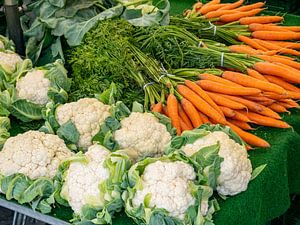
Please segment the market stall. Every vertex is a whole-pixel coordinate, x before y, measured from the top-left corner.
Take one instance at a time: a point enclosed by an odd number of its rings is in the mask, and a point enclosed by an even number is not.
[[[275,218],[283,214],[290,206],[290,194],[300,194],[300,155],[299,151],[300,133],[300,110],[291,108],[290,112],[281,114],[282,120],[288,123],[292,127],[287,129],[282,129],[259,126],[255,126],[255,130],[252,133],[263,139],[271,145],[267,148],[258,148],[248,151],[249,156],[253,169],[266,165],[259,175],[249,182],[247,190],[235,196],[224,199],[222,195],[216,197],[219,204],[220,209],[213,214],[213,220],[215,225],[231,225],[235,224],[244,225],[263,225]],[[51,216],[66,222],[73,218],[73,212],[69,207],[57,206],[46,213]],[[194,1],[186,1],[182,2],[173,0],[171,3],[171,14],[181,14],[186,9],[192,7]],[[136,223],[123,212],[116,212],[112,222],[115,225],[132,225]],[[10,131],[11,137],[24,132],[23,123],[26,119],[21,123],[12,119],[12,128]],[[21,208],[17,209],[17,205],[12,204],[1,198],[0,205],[1,205],[25,214],[30,215],[26,210]],[[299,26],[299,17],[291,15],[285,15],[285,25],[295,26]],[[49,124],[43,127],[48,131],[52,129],[51,119],[53,115],[49,110],[46,117]],[[45,217],[41,214],[37,214],[35,218],[37,218],[54,224],[59,223],[49,217]],[[58,63],[53,66],[47,66],[42,69],[49,72],[54,68],[59,70],[64,73]],[[19,109],[20,114],[12,111],[12,114],[17,117],[22,113],[22,118],[27,115]],[[128,163],[122,154],[112,156],[119,157],[123,160],[122,163]],[[78,60],[76,67],[77,71],[82,62]],[[69,91],[68,86],[66,81],[63,89]],[[88,39],[91,42],[86,42],[84,47],[88,46],[93,40]],[[77,46],[77,52],[73,52],[73,56],[80,53]],[[115,143],[107,142],[113,149]],[[58,91],[60,99],[65,95]],[[33,60],[39,61],[35,53]],[[69,138],[66,143],[70,144],[70,135],[65,139]],[[109,128],[111,132],[116,132],[110,126]],[[41,202],[37,202],[36,208],[41,209],[38,205]],[[62,136],[66,137],[68,133],[63,133]],[[159,82],[163,77],[158,77]],[[151,84],[152,81],[143,85]],[[54,52],[59,55],[61,52]],[[66,132],[61,129],[60,132]],[[168,75],[162,74],[167,77]]]

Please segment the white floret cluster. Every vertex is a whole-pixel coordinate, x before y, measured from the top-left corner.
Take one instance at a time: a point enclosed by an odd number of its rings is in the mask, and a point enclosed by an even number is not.
[[[171,216],[181,219],[183,219],[187,209],[191,206],[195,204],[195,200],[190,193],[189,186],[189,182],[193,182],[196,177],[193,167],[181,161],[169,162],[156,161],[146,167],[144,172],[141,176],[143,189],[137,191],[132,201],[134,207],[139,207],[140,204],[143,204],[145,196],[151,193],[150,207],[153,208],[153,207],[162,208],[168,211]]]
[[[109,155],[111,153],[103,147],[99,145],[91,145],[85,155],[87,158],[88,163],[76,162],[72,162],[70,165],[66,175],[63,190],[65,196],[75,213],[80,214],[83,206],[87,204],[93,207],[102,207],[104,203],[100,195],[99,184],[108,179],[110,174],[108,169],[104,167],[104,162]]]
[[[60,106],[56,109],[56,118],[59,124],[62,125],[68,121],[72,121],[76,127],[80,135],[79,141],[77,145],[85,150],[92,145],[92,138],[99,132],[101,124],[105,121],[106,118],[110,116],[110,106],[106,105],[94,98],[83,98],[75,102],[68,103]]]
[[[146,113],[132,112],[129,117],[125,118],[121,121],[121,129],[117,130],[114,135],[115,140],[117,141],[122,148],[127,148],[135,150],[141,159],[142,158],[147,156],[152,157],[157,157],[162,155],[165,147],[171,139],[171,135],[167,130],[166,126],[160,123],[158,119],[151,113]]]
[[[217,189],[218,192],[223,195],[235,195],[241,192],[246,190],[249,182],[251,178],[252,168],[250,160],[248,158],[247,152],[245,148],[233,140],[225,133],[221,131],[216,131],[209,134],[202,138],[200,138],[193,143],[185,145],[182,149],[188,156],[190,156],[202,149],[204,147],[210,146],[218,143],[219,141],[220,145],[219,156],[225,160],[221,164],[221,173],[217,181],[218,184]]]
[[[34,70],[29,72],[23,77],[17,81],[16,86],[17,94],[17,98],[21,99],[25,99],[33,103],[41,105],[45,105],[49,102],[48,93],[49,88],[51,84],[50,80],[45,77],[45,74],[43,70]]]
[[[20,56],[15,53],[11,52],[1,52],[0,50],[0,64],[7,72],[11,73],[15,72],[16,68],[17,68],[17,64],[21,63],[23,61]]]
[[[0,153],[0,174],[7,176],[17,173],[21,173],[27,176],[32,179],[43,177],[53,178],[56,173],[60,163],[67,158],[72,156],[73,154],[67,147],[62,139],[55,135],[50,134],[46,134],[42,132],[36,131],[28,131],[28,132],[9,138],[4,145],[3,149]]]

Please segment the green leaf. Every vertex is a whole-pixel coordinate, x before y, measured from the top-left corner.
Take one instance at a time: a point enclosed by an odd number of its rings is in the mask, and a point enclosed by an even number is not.
[[[264,164],[262,165],[261,165],[254,169],[251,176],[251,180],[253,180],[264,170],[267,165],[268,164]]]
[[[34,62],[32,63],[36,63],[40,57],[44,42],[45,39],[43,39],[40,41],[35,37],[30,37],[27,43],[26,52],[26,56]]]
[[[134,101],[132,105],[132,112],[138,112],[143,113],[144,112],[144,108],[143,105],[138,102]]]
[[[52,4],[54,6],[61,8],[65,6],[67,0],[48,0],[50,4]]]
[[[29,122],[33,120],[38,120],[42,119],[42,106],[32,103],[24,99],[19,99],[12,103],[10,110],[12,115],[24,122]]]
[[[68,1],[66,2],[66,6],[62,9],[58,10],[55,15],[58,18],[63,17],[67,18],[71,18],[75,16],[76,15],[78,11],[89,8],[94,5],[98,3],[99,5],[99,1],[97,0],[79,0],[75,1]]]
[[[115,118],[120,121],[121,120],[124,118],[129,116],[131,112],[130,111],[129,109],[123,102],[119,101],[114,105],[112,106],[111,111],[111,115]]]
[[[57,131],[57,135],[68,143],[77,144],[79,140],[80,136],[80,135],[76,127],[72,121],[68,121],[59,127]]]
[[[68,94],[67,93],[64,89],[60,89],[52,87],[51,86],[48,90],[48,98],[52,100],[53,102],[58,103],[64,104],[63,103],[67,102],[68,98]]]
[[[105,104],[111,105],[115,103],[114,96],[115,96],[117,92],[117,88],[114,82],[112,82],[109,87],[110,88],[108,88],[99,95],[96,94],[95,97],[100,101]]]
[[[172,137],[176,136],[176,130],[172,125],[170,119],[164,115],[156,112],[154,112],[154,115],[158,118],[160,123],[164,124],[166,126],[167,130],[171,135]]]
[[[67,43],[71,46],[76,46],[80,44],[84,36],[98,21],[115,17],[120,16],[123,11],[123,6],[119,5],[116,6],[111,8],[104,11],[100,13],[96,16],[92,18],[87,21],[82,22],[71,25],[64,35],[67,40]]]

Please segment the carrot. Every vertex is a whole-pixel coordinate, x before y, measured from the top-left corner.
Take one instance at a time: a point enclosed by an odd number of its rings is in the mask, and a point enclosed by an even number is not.
[[[247,115],[251,121],[252,121],[259,125],[274,127],[279,128],[290,128],[290,125],[285,122],[272,118],[265,116],[260,115],[256,113],[250,112],[248,112]]]
[[[220,4],[221,0],[211,0],[211,1],[205,4],[206,5]]]
[[[190,88],[190,89],[196,93],[211,106],[223,116],[224,116],[222,111],[221,110],[217,105],[209,96],[201,87],[194,82],[193,82],[189,80],[185,80],[185,85]]]
[[[198,110],[206,115],[211,118],[215,120],[219,123],[221,124],[225,124],[226,121],[224,117],[220,114],[216,110],[200,97],[193,91],[187,87],[183,85],[178,85],[177,88],[178,92],[184,97],[190,101]],[[199,115],[198,112],[197,115]]]
[[[298,99],[296,100],[300,99],[300,93],[296,92],[288,91],[288,97],[292,99]]]
[[[167,116],[168,117],[169,117],[167,109],[167,106],[163,106],[162,110],[163,114]]]
[[[276,84],[289,91],[291,91],[295,92],[300,93],[300,88],[297,87],[289,83],[278,77],[267,75],[265,75],[265,78],[270,82]]]
[[[262,106],[256,103],[243,98],[234,96],[226,95],[221,95],[224,97],[240,103],[246,106],[249,110],[257,112],[259,112],[263,111],[263,110]]]
[[[237,83],[246,87],[256,88],[261,90],[263,91],[267,91],[274,92],[279,94],[283,94],[287,92],[281,87],[279,86],[278,85],[263,81],[260,80],[237,72],[225,71],[222,75],[222,77],[233,82]]]
[[[192,130],[194,128],[191,128],[188,126],[187,125],[183,120],[183,119],[179,117],[180,125],[182,131],[188,130]]]
[[[235,132],[247,143],[254,146],[264,148],[270,147],[269,143],[262,139],[252,134],[245,131],[244,131],[235,125],[229,122],[227,122],[227,125]]]
[[[279,101],[285,102],[294,107],[299,108],[299,104],[293,100],[291,99],[284,99]]]
[[[251,77],[264,81],[268,82],[268,80],[261,74],[255,70],[248,68],[247,69],[247,74]]]
[[[253,128],[246,122],[238,120],[231,119],[227,119],[227,121],[235,125],[244,130],[253,130]]]
[[[233,87],[218,83],[213,81],[205,80],[200,80],[196,82],[196,83],[205,90],[208,91],[216,92],[225,94],[234,95],[256,95],[260,93],[262,92],[260,90],[255,88],[237,87]]]
[[[255,41],[264,46],[270,50],[276,50],[277,53],[289,54],[291,55],[300,56],[300,52],[297,51],[293,49],[283,48],[281,46],[271,43],[270,42],[257,39],[255,39]]]
[[[221,21],[227,23],[237,21],[242,18],[244,17],[253,16],[254,16],[264,10],[265,9],[258,8],[260,9],[254,9],[249,11],[243,12],[239,12],[231,14],[227,14],[223,15],[219,18],[220,20]]]
[[[167,108],[169,116],[171,120],[172,125],[176,128],[177,134],[178,135],[182,134],[181,133],[181,130],[179,118],[178,107],[178,102],[174,94],[169,94],[168,98],[167,99]]]
[[[258,112],[259,114],[272,118],[277,119],[281,119],[280,115],[269,108],[265,106],[261,105],[261,106],[263,109],[262,111]]]
[[[282,26],[283,28],[294,32],[300,32],[300,26]]]
[[[273,26],[268,24],[254,23],[250,23],[248,27],[250,31],[254,32],[255,31],[278,31],[287,32],[290,30],[283,28],[285,27],[279,26]],[[241,20],[244,19],[243,17]]]
[[[163,106],[161,102],[159,102],[153,106],[152,111],[153,112],[163,113],[162,112]]]
[[[278,102],[278,104],[288,109],[293,108],[300,108],[292,104],[285,102],[280,102],[282,101]]]
[[[227,14],[234,13],[237,11],[231,10],[218,10],[216,11],[212,11],[204,15],[206,16],[204,16],[206,19],[217,18],[221,16]]]
[[[236,9],[238,11],[245,12],[243,11],[248,11],[254,9],[263,7],[265,4],[265,2],[259,2],[257,3],[256,3],[249,5],[242,6]]]
[[[224,84],[229,86],[240,87],[242,86],[240,85],[235,83],[218,76],[206,73],[202,74],[199,74],[198,77],[203,80],[208,80],[213,81]]]
[[[234,117],[236,115],[235,111],[229,108],[223,106],[219,106],[221,110],[222,110],[224,115],[227,117]]]
[[[288,98],[288,95],[281,95],[271,92],[264,92],[264,93],[263,95],[268,98],[275,100],[279,100]]]
[[[292,32],[273,31],[272,31],[256,31],[252,33],[252,37],[259,39],[268,40],[299,40],[300,38],[300,33]]]
[[[273,63],[267,62],[258,62],[253,65],[254,69],[263,74],[277,76],[282,78],[287,79],[291,81],[296,83],[300,83],[300,72],[296,73],[295,71],[291,71],[284,67]]]
[[[243,109],[247,108],[246,106],[238,102],[233,101],[222,96],[216,93],[208,92],[207,92],[210,97],[220,106],[224,106],[232,109]]]
[[[237,111],[235,111],[235,116],[232,117],[232,119],[245,122],[251,122],[250,120],[245,114],[241,113],[241,110]]]
[[[256,23],[261,24],[276,23],[281,22],[283,19],[283,17],[279,16],[253,16],[251,17],[244,17],[239,20],[240,24],[245,25],[253,24]]]
[[[254,40],[248,37],[241,35],[238,36],[238,40],[239,40],[252,47],[259,50],[265,51],[269,50],[268,49],[262,46]]]
[[[271,99],[265,96],[244,96],[244,98],[252,101],[263,102],[271,102],[270,104],[274,103],[276,101],[273,99]]]
[[[291,42],[275,41],[270,41],[270,42],[278,45],[285,48],[300,49],[300,43]]]
[[[254,49],[249,46],[245,45],[232,45],[228,47],[231,52],[238,53],[242,53],[250,55],[259,55],[260,53],[259,51]]]
[[[199,115],[201,119],[204,124],[206,123],[210,123],[210,122],[207,116],[200,112],[199,111]]]
[[[274,63],[272,62],[277,62],[287,65],[296,69],[300,70],[300,63],[285,59],[272,56],[268,56],[263,55],[259,56],[258,57],[269,62]]]
[[[244,0],[239,0],[235,2],[227,5],[223,7],[220,9],[218,10],[228,10],[235,9],[242,5],[244,2]]]
[[[181,105],[183,109],[188,116],[191,121],[194,128],[201,126],[202,122],[197,110],[193,105],[191,102],[184,98],[181,101]]]
[[[270,105],[269,108],[278,113],[281,113],[288,112],[285,107],[284,107],[281,105],[277,103],[274,103]]]
[[[203,15],[204,15],[212,11],[213,11],[217,10],[226,5],[227,4],[215,4],[211,5],[205,5],[198,11]]]
[[[197,2],[193,5],[192,9],[196,11],[197,12],[202,8],[203,4],[202,2]]]
[[[178,110],[179,116],[184,122],[188,127],[192,129],[193,127],[193,126],[190,120],[185,112],[182,107],[181,104],[178,104]]]

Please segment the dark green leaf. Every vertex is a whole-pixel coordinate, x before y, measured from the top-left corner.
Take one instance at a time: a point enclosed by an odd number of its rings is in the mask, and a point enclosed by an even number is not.
[[[10,110],[12,115],[24,122],[29,122],[33,120],[38,120],[42,119],[42,106],[32,103],[24,99],[19,99],[12,103]]]
[[[79,140],[80,136],[80,135],[76,127],[72,121],[68,121],[59,127],[57,131],[57,135],[68,143],[77,144]]]

